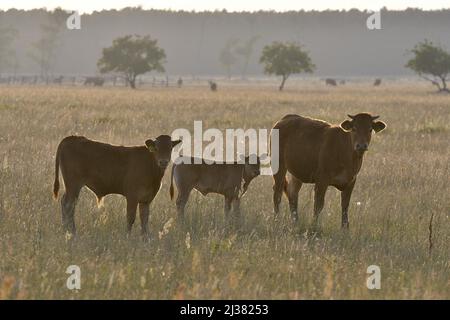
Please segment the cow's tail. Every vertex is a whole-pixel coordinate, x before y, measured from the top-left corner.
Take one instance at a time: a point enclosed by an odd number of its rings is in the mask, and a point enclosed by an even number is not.
[[[173,179],[175,164],[173,164],[172,167],[170,181],[170,187],[169,189],[170,199],[173,200],[174,194]]]
[[[59,173],[60,155],[60,148],[58,145],[55,162],[55,178],[53,188],[53,196],[55,200],[58,198],[59,188],[60,188],[59,177]]]

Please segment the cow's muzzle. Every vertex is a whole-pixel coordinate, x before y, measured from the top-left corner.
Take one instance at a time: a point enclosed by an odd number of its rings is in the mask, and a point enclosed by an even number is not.
[[[159,160],[158,163],[159,167],[163,169],[166,169],[168,167],[169,163],[169,161],[167,160]]]
[[[360,152],[364,152],[368,151],[368,143],[357,143],[355,146],[355,151]]]

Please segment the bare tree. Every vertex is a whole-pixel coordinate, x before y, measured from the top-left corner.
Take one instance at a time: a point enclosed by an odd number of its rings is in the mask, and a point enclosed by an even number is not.
[[[60,45],[61,35],[66,25],[66,19],[68,18],[68,14],[63,10],[58,8],[53,11],[47,12],[46,21],[40,25],[41,33],[41,37],[31,45],[33,50],[29,53],[31,58],[39,67],[41,77],[48,77],[56,60],[56,53],[59,46]]]
[[[230,80],[231,77],[231,68],[236,64],[238,59],[237,58],[234,51],[236,46],[238,42],[238,39],[232,38],[228,40],[223,48],[220,53],[219,60],[222,65],[226,69],[227,75]]]
[[[243,61],[242,78],[245,79],[247,75],[247,72],[250,60],[254,51],[254,47],[257,41],[259,40],[260,36],[253,36],[250,38],[242,44],[237,46],[236,49],[236,54],[240,55],[243,59]]]
[[[9,27],[0,27],[0,74],[10,67],[15,67],[17,63],[17,58],[15,50],[13,46],[14,41],[18,33],[16,29]]]

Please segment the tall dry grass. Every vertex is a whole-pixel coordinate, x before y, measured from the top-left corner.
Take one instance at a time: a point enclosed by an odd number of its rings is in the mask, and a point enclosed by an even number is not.
[[[390,88],[375,88],[357,85],[335,88],[311,86],[294,88],[282,93],[270,88],[243,87],[223,88],[215,94],[204,88],[134,90],[118,89],[0,87],[0,299],[51,299],[68,298],[149,299],[174,298],[323,299],[450,298],[450,147],[450,96],[433,94],[425,87],[414,85],[396,85]],[[163,186],[151,207],[150,228],[153,240],[144,243],[139,236],[138,222],[130,239],[125,236],[125,200],[118,196],[107,196],[104,209],[97,209],[93,195],[85,189],[80,196],[76,216],[78,237],[68,242],[61,230],[59,203],[52,201],[51,188],[54,176],[54,157],[57,144],[66,135],[77,134],[116,144],[142,144],[146,139],[181,127],[193,130],[193,120],[204,120],[204,128],[270,128],[275,121],[287,113],[297,113],[337,123],[345,119],[346,114],[362,111],[379,114],[389,127],[374,137],[353,193],[350,211],[350,233],[344,234],[340,229],[340,200],[337,190],[329,189],[322,217],[322,232],[314,238],[307,232],[312,213],[312,187],[306,184],[300,192],[300,225],[294,226],[290,220],[284,198],[281,219],[273,220],[271,177],[260,177],[252,183],[242,205],[243,218],[238,227],[230,229],[224,220],[222,199],[214,194],[207,197],[192,193],[188,207],[186,223],[183,227],[171,222],[176,217],[175,208],[168,195],[168,174],[163,181]],[[66,288],[66,268],[73,263],[81,268],[81,290],[74,292]],[[367,267],[373,264],[380,266],[382,275],[381,290],[368,290],[366,286]],[[429,221],[434,213],[432,253],[428,251]]]

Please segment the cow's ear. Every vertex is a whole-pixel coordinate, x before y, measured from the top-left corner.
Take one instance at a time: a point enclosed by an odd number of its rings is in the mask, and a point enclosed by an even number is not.
[[[177,145],[183,141],[181,140],[175,140],[177,141],[172,141],[172,148],[176,146]]]
[[[156,152],[157,150],[157,148],[155,142],[151,139],[149,139],[145,141],[145,143],[150,152]]]
[[[373,130],[377,133],[385,129],[386,128],[386,124],[384,122],[380,121],[375,121],[377,122],[373,122],[372,125]]]
[[[351,131],[353,127],[353,122],[349,120],[346,120],[342,122],[340,126],[343,130],[347,131]]]

